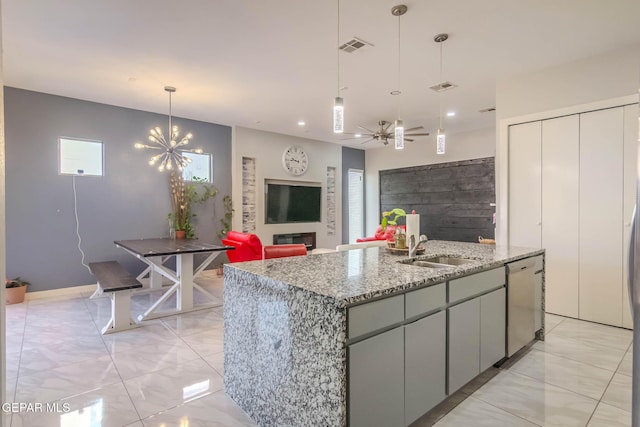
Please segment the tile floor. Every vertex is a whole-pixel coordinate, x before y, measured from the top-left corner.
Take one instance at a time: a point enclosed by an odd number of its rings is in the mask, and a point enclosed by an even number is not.
[[[109,318],[109,301],[105,298],[90,301],[87,294],[60,299],[34,300],[23,304],[7,306],[7,394],[9,401],[68,404],[71,410],[66,413],[18,413],[6,418],[12,427],[89,426],[129,427],[170,426],[248,426],[255,425],[223,392],[223,323],[221,307],[146,322],[142,328],[104,336],[98,332]],[[624,330],[547,314],[547,341],[534,344],[520,360],[496,371],[496,375],[439,420],[435,426],[630,426],[631,396],[631,331]],[[199,283],[221,299],[222,283],[213,272],[206,272]],[[139,314],[158,296],[149,294],[134,296],[131,310]]]

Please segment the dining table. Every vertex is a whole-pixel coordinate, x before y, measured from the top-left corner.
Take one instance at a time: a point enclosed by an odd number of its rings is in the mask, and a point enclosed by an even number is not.
[[[143,238],[130,240],[114,240],[115,245],[147,264],[147,268],[137,276],[138,280],[148,277],[150,291],[163,291],[161,297],[156,301],[143,313],[138,316],[138,321],[146,320],[214,307],[223,305],[217,298],[193,280],[199,275],[224,251],[236,249],[234,247],[221,245],[198,239],[152,238]],[[158,310],[173,294],[176,294],[175,310]],[[198,290],[212,302],[196,304],[194,300],[194,290]],[[207,257],[195,265],[195,257],[198,253]],[[175,269],[167,265],[168,260],[175,258]],[[169,280],[169,286],[163,286],[164,277]]]

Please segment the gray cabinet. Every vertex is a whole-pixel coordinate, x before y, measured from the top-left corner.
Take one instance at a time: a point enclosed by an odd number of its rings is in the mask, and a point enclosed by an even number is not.
[[[451,394],[478,375],[506,356],[506,291],[504,287],[454,306],[448,309],[449,321],[449,369],[448,374],[449,382],[448,393]]]
[[[399,327],[349,346],[348,351],[349,360],[348,365],[349,371],[348,375],[349,385],[348,398],[350,427],[384,427],[404,425],[404,327]]]
[[[480,298],[476,298],[457,305],[448,309],[449,335],[449,371],[448,373],[449,383],[448,391],[450,395],[480,373]]]
[[[446,398],[446,313],[442,311],[412,323],[405,326],[405,425],[409,425]]]
[[[505,357],[506,353],[506,289],[502,288],[480,297],[480,373],[491,367],[495,363]]]

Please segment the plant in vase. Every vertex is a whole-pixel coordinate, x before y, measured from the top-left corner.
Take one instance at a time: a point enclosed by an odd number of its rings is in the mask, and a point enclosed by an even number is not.
[[[215,196],[218,190],[215,186],[206,183],[205,179],[194,178],[192,183],[186,184],[180,172],[172,171],[170,177],[170,187],[172,207],[172,212],[167,215],[175,233],[176,238],[184,238],[191,239],[195,238],[195,231],[193,226],[192,219],[196,216],[192,211],[193,204],[202,203]]]
[[[22,303],[24,300],[26,291],[26,287],[31,284],[30,283],[20,279],[20,277],[16,277],[15,279],[5,279],[5,285],[6,289],[5,294],[5,298],[6,304],[11,304]]]

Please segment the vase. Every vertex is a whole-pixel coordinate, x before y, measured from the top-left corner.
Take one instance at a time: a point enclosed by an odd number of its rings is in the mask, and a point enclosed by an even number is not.
[[[27,286],[18,286],[20,287],[6,288],[5,291],[5,300],[6,304],[15,304],[24,302],[26,291]]]
[[[178,239],[185,239],[186,237],[186,231],[184,230],[176,230],[175,233],[175,238]]]

